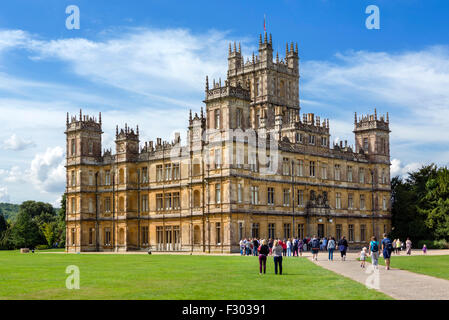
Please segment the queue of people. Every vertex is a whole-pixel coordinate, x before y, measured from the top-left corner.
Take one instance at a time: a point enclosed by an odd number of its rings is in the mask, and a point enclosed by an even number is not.
[[[265,274],[267,261],[268,256],[273,256],[275,274],[282,274],[283,269],[282,267],[283,257],[302,256],[303,251],[311,251],[313,260],[317,261],[319,252],[326,250],[328,251],[328,260],[333,262],[333,254],[336,250],[340,251],[341,260],[345,261],[348,248],[348,242],[343,235],[338,241],[332,236],[320,239],[315,235],[312,237],[307,237],[303,239],[294,238],[284,239],[263,239],[263,240],[255,238],[249,239],[242,239],[240,242],[240,255],[248,255],[258,256],[259,262],[259,274]],[[373,267],[377,269],[378,265],[379,256],[382,255],[385,261],[385,266],[386,270],[390,270],[390,264],[391,254],[397,251],[403,244],[399,239],[392,240],[384,232],[382,241],[380,243],[375,236],[371,237],[368,247],[363,247],[360,253],[360,264],[361,268],[366,268],[366,260],[370,255]],[[406,253],[410,256],[412,243],[409,237],[404,244]],[[424,244],[423,252],[425,253],[426,249]]]

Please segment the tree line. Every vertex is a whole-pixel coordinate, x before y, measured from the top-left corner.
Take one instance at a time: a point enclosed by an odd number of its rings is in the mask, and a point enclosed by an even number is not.
[[[6,219],[4,215],[0,212],[0,249],[38,248],[44,248],[65,247],[65,218],[66,198],[64,194],[61,200],[61,208],[57,210],[50,204],[41,202],[31,201],[25,201],[20,205],[19,210],[15,219]]]
[[[449,171],[447,167],[438,167],[434,164],[430,164],[412,172],[409,172],[407,178],[394,177],[391,182],[392,192],[392,237],[404,240],[409,236],[415,247],[421,247],[425,243],[428,248],[449,248]]]

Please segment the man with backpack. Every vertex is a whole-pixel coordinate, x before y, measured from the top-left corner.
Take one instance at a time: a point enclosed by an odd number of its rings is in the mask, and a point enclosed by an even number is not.
[[[312,260],[313,260],[317,261],[318,251],[319,253],[320,247],[320,240],[314,235],[310,242],[311,243],[312,253]]]
[[[393,247],[391,239],[389,239],[387,234],[385,232],[383,235],[383,239],[381,243],[382,245],[382,254],[384,258],[386,266],[386,270],[390,270],[390,259],[392,251],[393,251]]]
[[[379,244],[376,237],[372,235],[371,240],[369,246],[369,251],[368,251],[371,256],[372,262],[373,267],[377,269],[378,267],[379,249]]]

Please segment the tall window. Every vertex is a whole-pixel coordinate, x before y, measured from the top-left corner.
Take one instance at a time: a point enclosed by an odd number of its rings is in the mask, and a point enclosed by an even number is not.
[[[89,185],[89,186],[93,186],[94,184],[94,176],[93,171],[89,171],[88,175]]]
[[[321,175],[322,179],[327,179],[327,167],[326,165],[322,165],[322,171]]]
[[[238,203],[242,203],[243,199],[243,189],[242,184],[238,184],[238,195],[237,199]]]
[[[149,228],[148,226],[145,226],[141,227],[141,239],[142,245],[148,245],[149,241]]]
[[[89,244],[92,245],[93,243],[94,232],[94,228],[89,228]]]
[[[242,126],[242,110],[238,108],[237,110],[236,108],[236,126],[237,128],[241,128]]]
[[[220,169],[221,168],[221,164],[222,160],[221,149],[216,149],[214,153],[215,158],[214,160],[214,164],[216,169]]]
[[[71,183],[72,187],[76,186],[76,172],[73,170],[71,173]]]
[[[220,129],[220,110],[218,109],[217,108],[214,112],[215,128],[216,129]]]
[[[167,193],[164,195],[165,203],[165,210],[171,210],[172,208],[172,195],[171,193]]]
[[[364,224],[360,225],[360,234],[361,240],[362,242],[366,241],[366,226],[367,225]]]
[[[220,222],[216,222],[216,244],[221,244],[221,226]]]
[[[90,141],[88,143],[88,152],[91,156],[93,153],[93,143],[94,142]]]
[[[287,158],[283,158],[283,175],[290,175],[290,168],[289,159]]]
[[[179,163],[175,163],[174,165],[173,163],[173,180],[179,180],[180,178],[180,165]]]
[[[217,204],[221,203],[221,184],[216,184],[215,187],[215,203]]]
[[[387,200],[385,196],[383,196],[382,205],[383,210],[387,210]]]
[[[283,205],[285,206],[289,206],[290,204],[290,189],[286,188],[287,189],[283,189]]]
[[[299,239],[304,239],[304,224],[298,224],[298,235]]]
[[[341,209],[341,193],[337,192],[336,195],[336,207],[337,209]]]
[[[354,226],[353,224],[349,224],[348,227],[348,240],[350,241],[354,241]]]
[[[105,211],[106,212],[110,212],[111,210],[111,198],[109,197],[105,197],[104,203]]]
[[[323,146],[327,146],[327,137],[321,137],[321,145]]]
[[[110,172],[108,169],[105,173],[105,185],[110,185],[111,183]]]
[[[315,145],[315,136],[313,135],[309,135],[309,144],[311,145]]]
[[[255,186],[251,186],[251,204],[256,205],[258,204],[259,200],[259,187]]]
[[[366,209],[365,204],[365,195],[361,194],[363,195],[360,195],[360,210],[364,210]]]
[[[303,160],[299,160],[299,171],[297,171],[297,175],[302,176],[304,176],[304,162]]]
[[[314,161],[310,161],[310,165],[309,169],[310,173],[310,177],[315,177],[315,163]]]
[[[105,240],[104,244],[107,245],[111,245],[111,232],[110,228],[105,228]]]
[[[304,191],[302,190],[297,190],[297,206],[300,207],[304,206]]]
[[[359,183],[365,183],[365,173],[364,168],[359,168]]]
[[[71,230],[72,245],[75,245],[76,243],[76,230],[77,229],[73,228]]]
[[[89,213],[93,213],[94,209],[92,208],[94,207],[93,203],[93,199],[91,198],[89,198],[88,203],[88,209]]]
[[[267,204],[270,205],[274,205],[274,188],[272,187],[268,187],[267,198]]]
[[[156,168],[156,181],[159,182],[163,180],[163,169],[162,165],[157,165]]]
[[[341,174],[340,165],[336,164],[335,167],[335,180],[341,180]]]
[[[76,149],[75,139],[71,139],[71,154],[72,156],[75,155]]]
[[[238,239],[242,240],[240,239],[243,239],[243,222],[238,222],[238,233],[239,231],[238,236],[239,234]]]
[[[381,178],[382,184],[386,184],[386,178],[385,169],[382,169],[381,174]]]
[[[289,239],[291,235],[291,224],[289,223],[284,223],[284,237],[285,239]]]
[[[348,209],[353,209],[354,207],[353,194],[351,193],[349,194],[348,195]]]
[[[176,209],[180,209],[180,193],[178,192],[174,192],[173,195],[173,209],[178,210]]]
[[[353,167],[349,166],[347,168],[347,178],[348,182],[352,182],[353,180],[352,168]]]
[[[259,238],[259,223],[252,223],[252,237],[255,238]]]
[[[272,239],[276,238],[275,237],[275,224],[273,223],[269,223],[268,226],[268,237]]]
[[[71,198],[71,213],[75,213],[76,211],[76,200],[73,196],[73,198]]]
[[[336,234],[337,240],[340,239],[341,239],[342,235],[342,226],[341,224],[337,224],[336,227]]]
[[[148,195],[143,195],[142,198],[142,207],[141,211],[143,212],[147,212],[148,210]]]
[[[158,211],[162,211],[163,209],[163,195],[161,192],[160,194],[156,194],[156,210]]]
[[[168,181],[172,180],[172,165],[170,164],[166,164],[165,167],[165,180]]]
[[[147,167],[143,167],[142,170],[141,182],[143,183],[147,183],[148,181],[148,171]]]
[[[368,151],[369,147],[368,138],[365,138],[363,139],[364,151]]]

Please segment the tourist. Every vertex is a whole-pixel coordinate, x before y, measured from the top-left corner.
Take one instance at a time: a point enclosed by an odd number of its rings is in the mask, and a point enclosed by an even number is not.
[[[302,258],[302,254],[304,247],[304,241],[300,239],[298,243],[298,248],[299,254]]]
[[[407,238],[406,243],[406,253],[407,255],[411,255],[412,243],[410,239],[411,238]]]
[[[369,255],[371,255],[372,262],[373,268],[378,268],[379,249],[379,244],[376,237],[372,235],[371,240],[369,246]]]
[[[361,267],[364,268],[365,268],[365,263],[367,252],[367,248],[365,247],[364,246],[361,252],[360,251],[360,255]]]
[[[244,241],[242,238],[239,243],[240,247],[240,254],[243,255],[244,255],[245,246]]]
[[[286,256],[287,250],[287,246],[285,238],[283,241],[279,241],[279,242],[281,245],[283,249],[283,256]]]
[[[263,267],[263,272],[265,275],[266,271],[266,263],[267,257],[269,253],[269,248],[265,239],[263,239],[261,243],[259,254],[259,273],[261,276],[262,272],[262,265]]]
[[[327,249],[329,253],[328,255],[328,259],[329,261],[333,261],[333,253],[335,249],[336,245],[335,240],[333,237],[330,237],[328,242],[327,245]]]
[[[394,239],[392,243],[392,246],[395,254],[397,254],[396,249],[396,239]]]
[[[293,256],[298,256],[298,239],[295,237],[293,240]]]
[[[386,266],[386,270],[390,270],[390,260],[391,254],[393,250],[393,247],[391,239],[389,239],[387,234],[385,232],[383,235],[383,239],[381,243],[382,247],[382,254],[384,258]]]
[[[401,243],[400,239],[397,239],[396,242],[396,254],[399,255],[400,255],[401,247]]]
[[[341,257],[342,261],[345,261],[346,257],[346,252],[348,247],[348,243],[344,236],[342,236],[338,243],[338,247],[341,254]]]
[[[244,239],[246,240],[245,246],[246,248],[246,254],[248,257],[251,253],[251,241],[249,240]]]
[[[275,274],[277,274],[278,268],[279,266],[279,274],[282,275],[282,259],[283,249],[278,240],[276,240],[273,245],[274,264],[275,266]]]
[[[312,260],[313,260],[317,261],[318,253],[320,249],[320,241],[315,234],[311,240],[312,256]]]
[[[427,249],[426,244],[424,244],[422,250],[424,255],[425,254],[427,253]]]
[[[288,239],[287,242],[286,246],[287,248],[287,256],[291,256],[292,248],[292,243],[290,239]]]
[[[326,251],[327,249],[327,244],[328,242],[327,238],[323,238],[321,248],[319,248],[323,251]]]
[[[271,256],[272,252],[273,244],[273,239],[270,238],[269,241],[268,245],[269,247],[269,253]]]
[[[256,237],[255,239],[254,237],[253,242],[253,255],[256,256],[258,255],[259,242]]]

